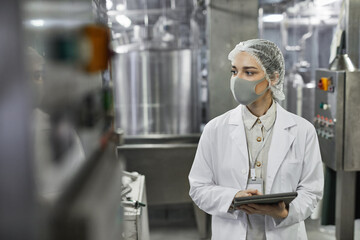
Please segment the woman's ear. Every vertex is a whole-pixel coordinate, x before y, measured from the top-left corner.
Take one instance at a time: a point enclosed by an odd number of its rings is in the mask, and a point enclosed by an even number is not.
[[[271,76],[270,78],[271,82],[272,87],[273,86],[277,84],[279,79],[279,75],[280,76],[278,72],[274,72]]]

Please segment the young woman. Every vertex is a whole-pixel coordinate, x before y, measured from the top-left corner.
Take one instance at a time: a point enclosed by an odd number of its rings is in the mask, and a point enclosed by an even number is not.
[[[205,127],[200,140],[194,162],[189,176],[190,186],[190,195],[194,202],[203,210],[212,216],[212,239],[218,240],[263,239],[307,239],[304,220],[309,217],[322,196],[323,186],[323,170],[317,136],[313,125],[304,119],[286,111],[276,102],[284,99],[283,89],[284,73],[284,60],[281,52],[275,44],[269,41],[260,39],[254,39],[239,43],[230,53],[228,57],[232,64],[230,86],[233,95],[239,106],[212,120]],[[283,202],[268,205],[252,204],[244,205],[237,209],[231,208],[234,197],[297,191],[298,195],[287,207]]]

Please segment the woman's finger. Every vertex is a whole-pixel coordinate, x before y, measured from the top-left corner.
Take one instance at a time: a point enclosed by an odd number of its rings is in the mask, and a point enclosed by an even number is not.
[[[245,192],[250,193],[252,195],[260,195],[260,192],[256,189],[249,189],[245,190]]]
[[[260,210],[264,208],[262,205],[258,204],[248,204],[248,206],[252,207],[252,208]]]
[[[246,209],[249,209],[253,211],[257,210],[257,209],[249,205],[244,205],[248,208]]]
[[[246,211],[251,213],[252,211],[252,209],[245,205],[244,204],[241,208],[242,210],[246,210]]]
[[[284,202],[284,201],[280,202],[279,201],[278,207],[280,207],[282,209],[286,208],[286,206]]]
[[[246,205],[246,207],[244,204],[244,209],[251,214],[256,214],[254,213],[261,214],[261,211],[259,211]]]

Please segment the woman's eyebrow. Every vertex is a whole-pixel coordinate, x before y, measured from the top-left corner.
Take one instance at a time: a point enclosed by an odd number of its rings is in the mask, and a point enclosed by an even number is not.
[[[245,70],[250,69],[259,69],[257,67],[251,66],[244,66],[243,69],[247,69]]]
[[[232,65],[232,68],[237,69],[236,66]]]

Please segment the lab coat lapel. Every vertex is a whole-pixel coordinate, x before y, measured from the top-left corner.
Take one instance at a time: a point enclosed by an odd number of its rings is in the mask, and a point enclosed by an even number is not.
[[[242,112],[241,105],[239,105],[232,113],[230,116],[229,123],[231,125],[233,125],[234,129],[230,134],[232,139],[241,152],[244,158],[248,160],[248,152],[245,132],[244,125],[242,117]]]
[[[267,184],[265,192],[266,194],[270,193],[275,177],[291,146],[295,138],[295,136],[290,133],[290,128],[296,124],[291,115],[286,111],[277,103],[277,117],[274,126],[272,139],[268,157],[267,178]]]
[[[233,142],[236,146],[236,149],[240,150],[241,155],[235,157],[240,160],[244,158],[247,164],[249,161],[248,156],[248,152],[245,132],[244,125],[242,117],[242,112],[241,105],[239,105],[231,114],[230,116],[229,123],[233,129],[230,134],[230,136]],[[242,180],[240,185],[244,185],[243,188],[246,188],[246,181],[244,182],[243,183]]]
[[[235,126],[235,129],[236,130],[232,131],[231,136],[232,139],[235,143],[237,147],[238,147],[244,158],[248,160],[248,152],[247,148],[246,137],[244,128],[243,124],[241,125],[239,125]]]

